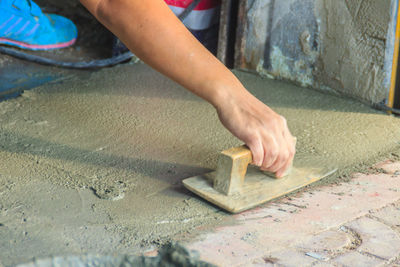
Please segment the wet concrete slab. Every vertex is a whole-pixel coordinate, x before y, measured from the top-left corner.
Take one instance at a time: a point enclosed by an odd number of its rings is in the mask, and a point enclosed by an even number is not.
[[[33,258],[87,253],[110,254],[136,254],[156,248],[183,235],[193,233],[200,234],[199,227],[218,227],[232,217],[184,189],[181,183],[182,179],[216,169],[218,152],[242,143],[222,127],[213,107],[143,64],[128,64],[89,73],[84,77],[76,76],[55,83],[51,82],[27,91],[21,97],[0,102],[0,222],[1,226],[0,259],[6,265],[28,262]],[[287,118],[292,131],[298,140],[297,157],[317,160],[323,164],[335,164],[339,169],[337,175],[324,180],[324,184],[352,182],[348,175],[357,170],[364,170],[379,160],[398,152],[400,120],[352,100],[324,94],[282,82],[267,80],[248,73],[234,72],[253,94]],[[274,210],[274,219],[283,220],[287,211]],[[239,245],[251,241],[258,242],[252,235],[246,235]],[[287,204],[284,209],[290,211],[298,208]],[[269,220],[269,214],[265,214],[264,220]],[[318,186],[311,190],[319,191]]]

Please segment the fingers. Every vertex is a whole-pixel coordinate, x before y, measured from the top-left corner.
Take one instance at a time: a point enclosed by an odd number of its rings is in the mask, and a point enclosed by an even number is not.
[[[264,150],[262,145],[261,138],[257,137],[250,139],[250,141],[246,143],[252,153],[253,160],[252,164],[256,165],[257,166],[261,166],[263,162],[264,154]]]
[[[286,163],[284,164],[277,170],[276,175],[278,178],[282,177],[291,166],[293,161],[296,150],[296,143],[297,139],[291,135],[286,123],[286,131],[284,131],[284,135],[283,133],[287,146],[287,156]]]
[[[287,169],[283,169],[289,162],[289,153],[287,148],[281,148],[281,150],[279,153],[279,155],[271,166],[267,168],[267,171],[271,172],[276,173],[281,170],[284,172]]]
[[[284,176],[287,171],[292,165],[295,153],[295,147],[296,143],[294,138],[291,138],[288,142],[289,146],[287,147],[288,155],[288,156],[285,162],[281,167],[276,170],[276,177],[280,178]]]
[[[279,148],[280,141],[278,141],[274,138],[270,136],[265,136],[263,140],[264,153],[263,158],[263,162],[261,168],[261,170],[268,171],[272,171],[272,168],[276,163],[280,155],[280,146]]]
[[[288,160],[285,165],[281,168],[275,173],[276,177],[280,178],[284,176],[287,171],[291,166],[293,161],[293,158],[292,158]]]
[[[276,174],[277,177],[282,177],[285,173],[287,169],[291,166],[294,157],[295,151],[295,139],[290,133],[285,119],[281,116],[281,121],[279,121],[278,129],[281,130],[271,138],[271,135],[267,135],[263,137],[264,151],[264,156],[263,163],[260,170],[268,171]]]

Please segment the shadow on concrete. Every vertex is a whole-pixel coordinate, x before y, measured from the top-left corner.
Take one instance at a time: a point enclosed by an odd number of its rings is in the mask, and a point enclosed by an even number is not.
[[[142,174],[142,175],[167,182],[171,184],[175,184],[184,178],[190,177],[212,171],[211,169],[205,168],[198,166],[192,166],[176,163],[163,162],[156,160],[110,155],[100,151],[93,151],[72,147],[67,145],[54,143],[37,138],[24,135],[2,129],[0,132],[0,151],[30,155],[79,163],[102,167],[109,167]]]
[[[12,58],[10,62],[5,62],[0,70],[0,99],[2,92],[9,92],[18,94],[25,90],[34,88],[49,82],[61,84],[44,87],[41,92],[47,94],[69,94],[82,95],[94,93],[104,95],[167,99],[176,99],[199,102],[203,100],[189,92],[179,85],[149,67],[142,64],[125,64],[97,71],[81,70],[68,70],[24,62]],[[275,109],[285,108],[289,109],[320,110],[357,113],[385,113],[375,110],[364,104],[352,99],[325,93],[312,89],[300,87],[288,82],[259,78],[253,78],[255,74],[238,71],[233,71],[247,89],[263,102]],[[83,82],[90,85],[82,86],[76,86]]]
[[[37,64],[21,60],[5,55],[0,54],[0,102],[9,99],[14,98],[19,96],[26,90],[32,89],[48,83],[53,83],[73,77],[87,77],[89,72],[85,71],[70,70]]]
[[[58,86],[51,88],[46,87],[41,92],[47,94],[52,94],[67,93],[78,95],[86,95],[94,93],[106,96],[120,96],[165,99],[178,99],[193,102],[203,101],[202,99],[194,95],[179,85],[147,66],[140,64],[125,64],[102,70],[85,81],[90,86],[76,86],[76,81],[66,81],[64,86]],[[330,93],[321,92],[313,89],[296,86],[292,83],[284,81],[273,80],[265,78],[254,78],[255,74],[239,71],[234,71],[235,75],[240,79],[246,88],[260,100],[273,108],[282,108],[312,110],[323,110],[339,112],[364,113],[384,113],[373,109],[366,105],[347,97],[334,95]]]
[[[4,66],[0,69],[0,77],[1,81],[0,86],[0,101],[5,100],[16,97],[22,94],[24,90],[31,89],[49,82],[60,78],[60,75],[46,71],[31,64],[25,64],[21,65],[17,64],[10,65]]]

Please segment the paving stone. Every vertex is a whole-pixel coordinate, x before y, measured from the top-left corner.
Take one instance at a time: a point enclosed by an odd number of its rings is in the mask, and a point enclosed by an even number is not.
[[[392,264],[391,263],[391,267],[400,267],[400,255],[399,255],[398,259],[399,257],[399,259]]]
[[[375,211],[371,213],[372,215],[377,217],[383,220],[384,222],[393,226],[397,226],[400,227],[400,202],[399,202],[395,204],[397,205],[391,205],[382,209],[378,211]]]
[[[386,161],[379,163],[374,166],[375,168],[379,168],[385,171],[386,173],[394,175],[400,175],[400,162],[393,162],[390,160],[386,160]]]
[[[291,266],[295,267],[302,266],[311,266],[314,262],[318,261],[316,259],[305,255],[305,253],[297,251],[293,249],[286,249],[284,250],[283,250],[271,253],[270,256],[271,259],[276,259],[273,263],[289,267]]]
[[[330,262],[319,262],[314,264],[311,266],[316,267],[326,267],[339,266],[341,267],[342,265],[337,264]]]
[[[374,257],[370,257],[365,255],[360,254],[359,252],[353,251],[349,253],[346,253],[337,257],[333,262],[335,262],[341,264],[345,266],[354,267],[360,266],[361,267],[367,267],[371,266],[375,267],[382,266],[384,265],[385,261]]]
[[[357,251],[371,254],[380,257],[384,259],[389,260],[393,259],[399,255],[400,251],[400,235],[388,226],[382,223],[372,219],[366,217],[362,217],[345,225],[360,235],[362,241],[360,246],[357,249]]]
[[[302,248],[302,250],[306,250],[322,252],[333,252],[341,250],[341,249],[350,245],[353,239],[352,236],[342,231],[336,230],[327,230],[329,231],[324,231],[314,235],[306,239],[297,246],[298,247]]]

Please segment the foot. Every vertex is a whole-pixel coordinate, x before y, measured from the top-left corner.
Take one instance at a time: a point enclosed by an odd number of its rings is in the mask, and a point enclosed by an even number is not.
[[[0,44],[10,45],[25,49],[34,50],[44,50],[62,48],[70,46],[75,43],[77,36],[77,29],[73,22],[66,18],[58,15],[43,13],[37,4],[30,0],[0,0]]]

